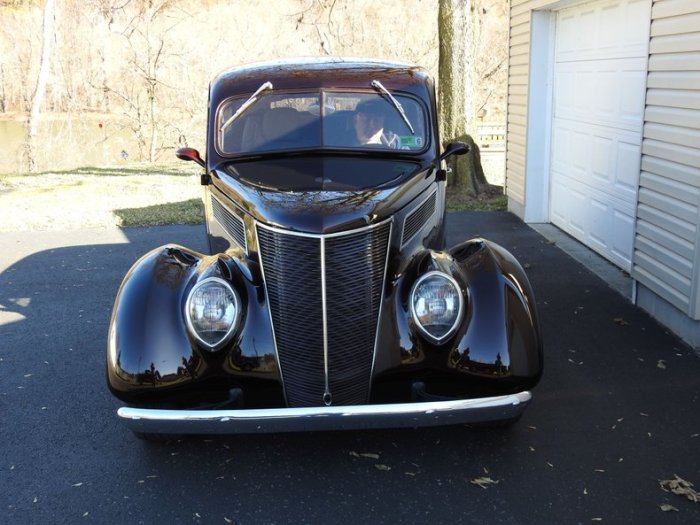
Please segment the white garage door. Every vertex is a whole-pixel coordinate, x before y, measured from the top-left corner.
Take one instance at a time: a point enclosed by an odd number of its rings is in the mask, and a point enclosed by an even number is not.
[[[550,221],[625,270],[630,270],[633,246],[636,197],[640,170],[641,142],[645,96],[651,0],[604,0],[562,10],[557,13],[554,61],[554,84],[550,187]]]

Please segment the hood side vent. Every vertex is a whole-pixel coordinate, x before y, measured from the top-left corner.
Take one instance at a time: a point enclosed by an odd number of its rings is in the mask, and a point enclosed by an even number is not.
[[[212,196],[211,201],[213,214],[215,218],[224,229],[233,241],[248,254],[246,239],[244,222],[242,218],[236,215],[226,208],[227,207],[216,198]]]
[[[437,190],[435,190],[415,209],[407,215],[404,221],[402,236],[402,247],[412,240],[415,236],[434,214],[436,209]]]

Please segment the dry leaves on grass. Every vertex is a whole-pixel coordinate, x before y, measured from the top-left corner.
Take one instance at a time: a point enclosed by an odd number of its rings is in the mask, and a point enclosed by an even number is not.
[[[677,495],[684,496],[694,503],[700,502],[700,493],[693,489],[693,484],[679,477],[678,475],[674,474],[674,480],[659,480],[660,486],[664,491],[669,492],[669,491]]]

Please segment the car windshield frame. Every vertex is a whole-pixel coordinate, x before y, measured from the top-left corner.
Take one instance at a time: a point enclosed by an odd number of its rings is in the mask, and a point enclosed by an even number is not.
[[[317,151],[328,151],[369,154],[418,156],[425,153],[431,145],[430,120],[425,102],[412,93],[393,91],[392,96],[400,101],[408,113],[414,130],[410,130],[402,116],[388,97],[370,88],[334,89],[310,89],[267,91],[259,95],[226,129],[222,129],[222,123],[226,122],[251,98],[249,93],[228,97],[218,105],[214,126],[215,138],[214,142],[217,153],[226,158],[240,158],[272,154]],[[369,143],[360,143],[360,121],[368,112],[381,114],[382,132],[374,135]],[[269,139],[271,133],[276,139]]]

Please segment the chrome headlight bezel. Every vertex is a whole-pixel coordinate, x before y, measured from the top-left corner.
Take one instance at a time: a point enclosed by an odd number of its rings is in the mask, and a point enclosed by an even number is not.
[[[465,300],[461,288],[456,280],[450,275],[441,271],[434,270],[427,272],[419,277],[412,286],[409,296],[409,309],[414,322],[421,334],[434,343],[440,344],[444,342],[453,335],[460,325],[463,317]],[[438,337],[428,331],[421,323],[415,309],[415,295],[420,285],[425,281],[432,277],[438,277],[444,279],[446,283],[453,287],[458,300],[458,313],[451,327],[442,335]]]
[[[242,303],[239,295],[230,283],[219,277],[208,277],[196,283],[189,292],[185,304],[185,310],[184,315],[189,333],[203,346],[208,350],[213,351],[220,349],[224,344],[228,342],[239,326],[242,313]],[[233,299],[232,303],[235,309],[234,316],[230,325],[222,337],[213,343],[203,339],[196,329],[194,325],[190,314],[192,301],[198,291],[203,287],[212,283],[216,283],[226,288],[231,295]]]

